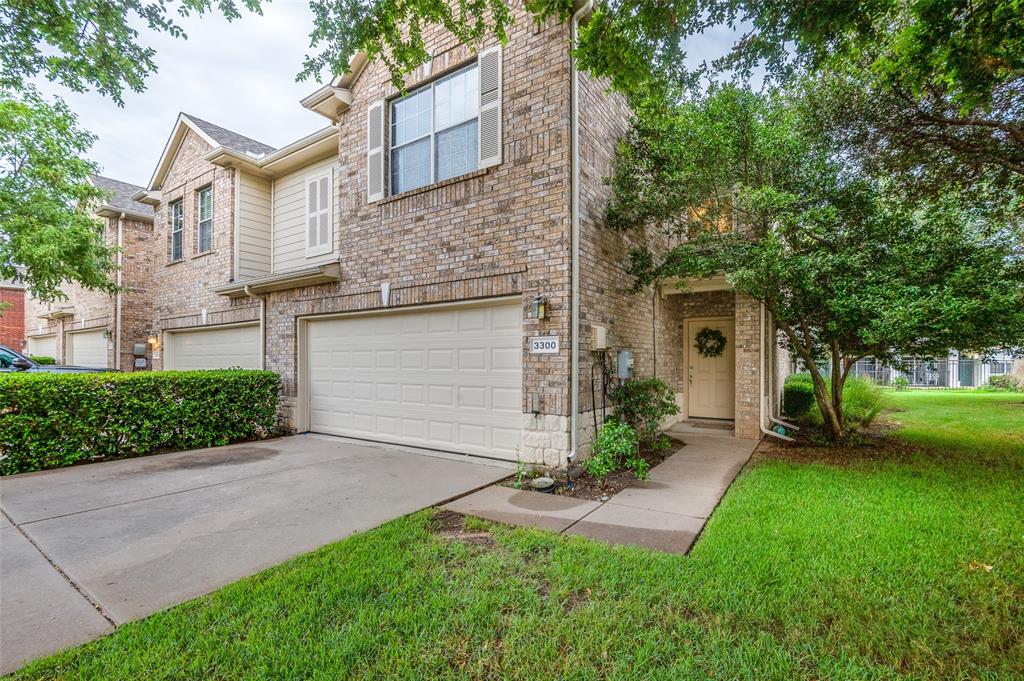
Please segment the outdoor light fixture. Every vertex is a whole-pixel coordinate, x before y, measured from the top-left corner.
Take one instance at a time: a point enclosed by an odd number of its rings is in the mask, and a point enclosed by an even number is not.
[[[530,308],[529,318],[539,319],[541,320],[546,317],[546,298],[542,295],[537,295],[532,300]]]
[[[157,346],[158,341],[158,337],[156,333],[152,333],[147,337],[147,342],[153,347]]]

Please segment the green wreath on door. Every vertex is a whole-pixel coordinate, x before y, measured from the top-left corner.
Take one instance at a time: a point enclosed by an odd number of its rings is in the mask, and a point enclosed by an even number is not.
[[[700,356],[710,358],[718,357],[722,355],[725,349],[728,340],[720,330],[708,327],[704,327],[696,334],[694,346]]]

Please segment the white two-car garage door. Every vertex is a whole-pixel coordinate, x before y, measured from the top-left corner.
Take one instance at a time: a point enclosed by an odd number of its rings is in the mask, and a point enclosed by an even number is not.
[[[68,346],[66,356],[68,364],[86,367],[108,368],[110,364],[108,358],[108,343],[103,330],[93,330],[68,333],[67,338]]]
[[[258,324],[165,332],[165,368],[179,370],[231,368],[237,367],[257,370],[260,366],[260,341]]]
[[[339,317],[306,322],[309,429],[318,432],[514,460],[522,428],[522,335],[521,306],[518,300],[506,303]]]

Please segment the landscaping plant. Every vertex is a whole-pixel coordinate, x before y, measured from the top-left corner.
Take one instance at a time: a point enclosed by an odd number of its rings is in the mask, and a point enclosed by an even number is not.
[[[903,391],[909,389],[909,380],[906,376],[902,375],[898,375],[892,379],[892,384],[894,388],[898,391]]]
[[[783,410],[786,415],[792,418],[799,418],[805,416],[809,413],[815,402],[813,382],[809,373],[799,373],[788,376],[784,382],[783,395]]]
[[[55,358],[47,356],[40,356],[30,355],[29,359],[40,365],[52,365],[56,364]]]
[[[635,433],[641,448],[645,451],[659,451],[667,448],[670,444],[668,438],[661,433],[661,423],[665,417],[679,413],[674,392],[664,381],[656,378],[628,379],[613,389],[611,395],[617,403],[608,420],[628,424]]]
[[[1015,376],[1010,374],[1004,374],[1002,375],[994,375],[989,378],[988,385],[990,389],[1001,391],[1016,392],[1024,390],[1024,379]]]
[[[249,370],[208,370],[125,373],[94,373],[72,374],[24,373],[0,375],[0,475],[62,467],[84,461],[151,454],[162,451],[201,448],[268,436],[275,430],[280,380],[274,372]]]
[[[603,483],[609,474],[622,470],[632,470],[638,479],[647,479],[649,475],[649,463],[639,455],[639,442],[636,431],[627,423],[609,420],[598,433],[593,446],[593,455],[581,464],[588,473]]]

